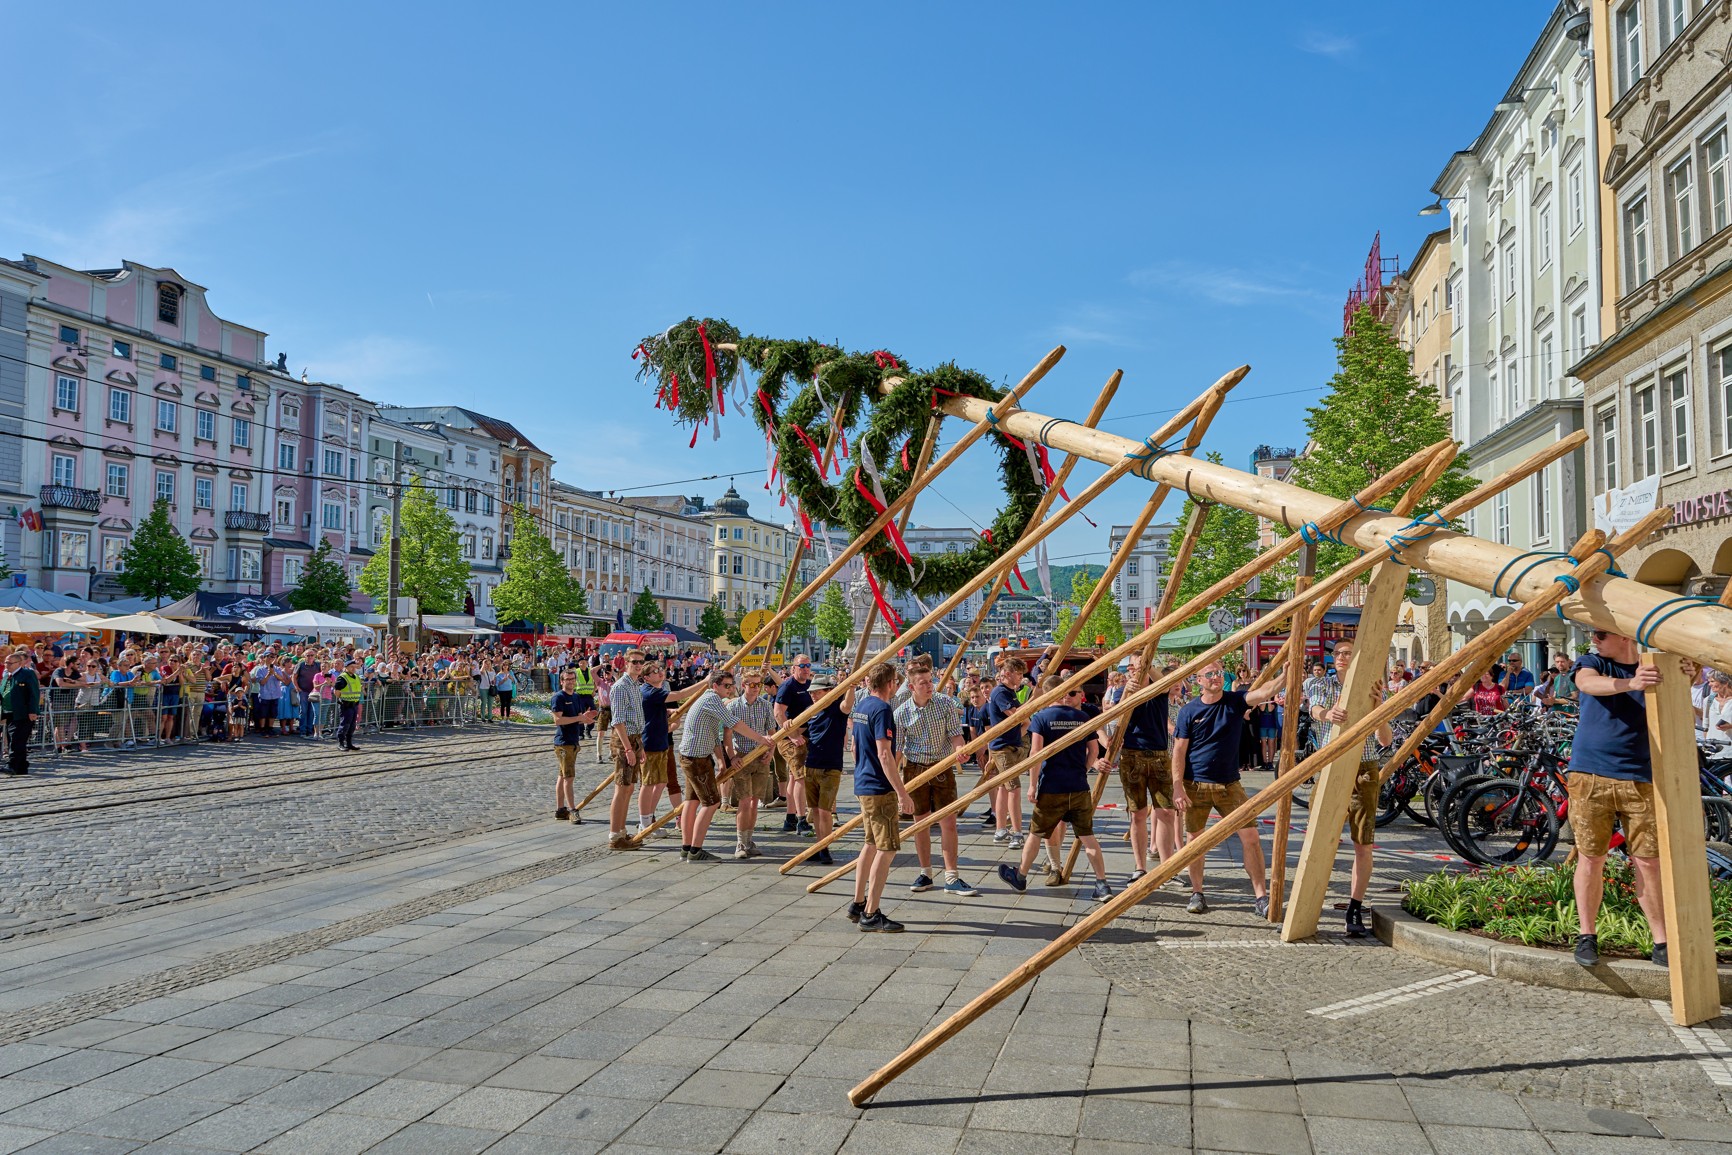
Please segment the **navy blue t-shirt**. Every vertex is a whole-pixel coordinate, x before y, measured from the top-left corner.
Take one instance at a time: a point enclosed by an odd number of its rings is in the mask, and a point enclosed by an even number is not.
[[[852,734],[856,747],[855,754],[854,788],[856,795],[880,795],[893,792],[879,756],[876,741],[887,739],[894,741],[896,731],[892,708],[888,702],[869,694],[856,705],[850,718]]]
[[[1169,729],[1169,694],[1161,693],[1153,699],[1134,708],[1131,712],[1123,748],[1140,751],[1164,751],[1168,749]]]
[[[1639,690],[1601,697],[1583,692],[1579,694],[1579,712],[1569,770],[1618,779],[1651,782],[1652,774],[1644,696]],[[1586,654],[1576,661],[1572,674],[1585,669],[1613,678],[1632,677],[1637,667],[1616,662],[1597,654]]]
[[[808,685],[803,685],[791,676],[783,680],[778,688],[773,701],[786,708],[790,722],[812,707],[814,700]],[[810,741],[809,729],[806,735]]]
[[[964,706],[964,721],[966,732],[966,737],[970,740],[978,737],[985,732],[988,727],[987,714],[987,706],[983,705],[977,707],[971,704]]]
[[[1089,742],[1085,739],[1046,758],[1043,763],[1039,781],[1039,793],[1073,793],[1088,791],[1087,768],[1087,749]],[[1084,710],[1059,704],[1046,707],[1035,714],[1031,722],[1031,733],[1041,736],[1046,747],[1053,745],[1079,727],[1088,725],[1092,720]]]
[[[554,694],[551,703],[551,713],[569,716],[582,715],[595,707],[592,696],[562,690]],[[582,723],[570,723],[555,726],[554,742],[556,746],[579,745]]]
[[[671,738],[669,726],[668,690],[665,684],[660,689],[645,682],[642,686],[642,696],[644,720],[642,739],[645,752],[661,752],[671,749]]]
[[[845,750],[849,733],[849,715],[838,701],[828,705],[806,724],[806,764],[809,769],[832,771],[843,770]]]
[[[1208,704],[1200,697],[1188,701],[1179,711],[1173,737],[1190,742],[1186,753],[1185,780],[1228,785],[1240,781],[1240,745],[1244,729],[1244,715],[1248,707],[1243,693],[1226,690],[1217,702]]]
[[[992,690],[986,709],[988,726],[994,726],[1004,721],[1022,705],[1016,692],[999,683]],[[992,739],[988,748],[995,751],[1013,749],[1021,746],[1025,743],[1024,732],[1020,726]]]

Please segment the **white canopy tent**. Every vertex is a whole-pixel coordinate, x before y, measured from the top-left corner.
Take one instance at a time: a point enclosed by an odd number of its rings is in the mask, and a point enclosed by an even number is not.
[[[372,639],[375,631],[369,626],[332,615],[310,610],[298,610],[264,617],[248,619],[246,624],[255,629],[270,633],[314,635],[321,637],[346,636]]]
[[[138,613],[104,620],[101,625],[102,629],[163,636],[182,636],[212,638],[216,635],[186,624],[150,613]]]

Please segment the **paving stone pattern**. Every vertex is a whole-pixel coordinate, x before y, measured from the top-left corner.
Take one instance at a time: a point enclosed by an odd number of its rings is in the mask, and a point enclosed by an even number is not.
[[[7,884],[0,892],[0,940],[163,902],[189,898],[531,821],[546,815],[552,798],[546,733],[481,731],[455,742],[407,735],[369,742],[357,756],[329,749],[307,756],[292,748],[293,739],[254,741],[245,748],[258,750],[252,774],[268,781],[278,772],[272,757],[339,768],[448,759],[448,764],[337,780],[284,784],[266,789],[200,795],[199,790],[232,783],[236,758],[226,749],[208,771],[186,770],[205,749],[165,751],[151,755],[170,776],[143,780],[162,783],[148,802],[83,813],[0,821],[0,855],[7,864]],[[33,810],[63,797],[85,802],[103,785],[90,783],[86,765],[78,773],[35,779],[0,793],[3,802],[27,797]],[[515,751],[521,756],[475,763],[472,755]],[[142,775],[135,768],[114,790],[137,789]]]
[[[664,849],[614,856],[597,851],[598,827],[577,828],[584,856],[551,824],[522,831],[522,843],[544,851],[540,877],[521,868],[326,928],[322,937],[283,936],[248,967],[239,951],[214,959],[209,982],[188,971],[167,984],[91,993],[96,1013],[0,1046],[0,1150],[352,1152],[693,1152],[772,1153],[1256,1151],[1732,1153],[1727,1107],[1667,1088],[1639,1113],[1486,1083],[1485,1067],[1550,1069],[1546,1059],[1573,1059],[1569,1038],[1536,1035],[1526,1020],[1481,1035],[1470,1065],[1417,1064],[1439,1040],[1406,1006],[1369,1014],[1400,1062],[1382,1062],[1334,1024],[1302,1013],[1273,1028],[1250,1014],[1245,1030],[1217,1020],[1239,1015],[1246,954],[1280,958],[1288,973],[1320,971],[1318,1004],[1400,984],[1399,959],[1383,948],[1157,948],[1214,974],[1207,992],[1162,986],[1176,964],[1164,954],[1104,975],[1122,963],[1075,953],[969,1027],[861,1111],[846,1104],[847,1088],[1018,964],[1090,905],[1071,887],[1014,894],[993,886],[975,900],[906,894],[911,867],[896,870],[885,908],[910,926],[902,936],[862,935],[840,915],[846,891],[810,896],[762,862],[685,866]],[[1184,937],[1168,912],[1184,895],[1169,890],[1146,909],[1169,942],[1261,935],[1221,862],[1220,916]],[[1103,948],[1144,945],[1149,927],[1128,926]],[[964,853],[976,862],[998,853],[972,836]],[[1646,1061],[1682,1066],[1677,1043]],[[208,901],[213,910],[246,902],[236,893]],[[791,843],[762,835],[773,857]],[[335,900],[345,871],[328,876]]]

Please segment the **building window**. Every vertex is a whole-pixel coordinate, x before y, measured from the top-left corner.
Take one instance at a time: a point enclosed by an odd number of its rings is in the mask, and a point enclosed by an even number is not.
[[[175,500],[175,473],[168,471],[157,471],[155,475],[155,498],[159,501],[167,501],[172,505]]]
[[[1618,453],[1616,408],[1610,407],[1598,413],[1601,468],[1602,476],[1602,492],[1616,489],[1618,485],[1617,454]]]
[[[116,339],[111,342],[112,355],[116,358],[130,360],[132,356],[132,347],[130,343]]]
[[[744,576],[744,563],[745,559],[743,554],[732,554],[732,574],[738,576]]]
[[[323,471],[325,475],[341,477],[342,473],[342,456],[339,451],[327,449],[323,451]]]
[[[732,531],[733,540],[738,541],[744,541],[744,531],[743,527],[734,527]]]
[[[1536,540],[1548,540],[1550,535],[1549,480],[1550,466],[1537,472],[1531,483],[1533,491],[1533,535]]]
[[[1666,172],[1666,183],[1668,198],[1668,230],[1671,260],[1676,262],[1694,247],[1694,194],[1691,161],[1687,156]]]
[[[76,569],[84,569],[88,567],[89,547],[89,533],[81,531],[60,530],[56,536],[56,563],[59,568]]]
[[[193,551],[199,566],[200,576],[207,578],[211,576],[211,572],[213,553],[212,547],[208,545],[193,545]]]
[[[1667,411],[1668,469],[1686,469],[1691,463],[1691,448],[1692,426],[1690,414],[1690,393],[1686,368],[1681,366],[1661,379]]]
[[[130,424],[131,416],[132,392],[125,390],[111,388],[109,392],[109,420],[114,422]]]
[[[294,522],[294,503],[292,498],[279,496],[274,502],[275,514],[275,523],[281,526],[292,526]]]
[[[728,571],[726,554],[718,553],[716,557],[717,563],[717,573],[724,576]],[[590,568],[594,569],[593,550],[591,556]],[[1729,382],[1728,388],[1732,390],[1732,382]]]
[[[285,587],[291,588],[299,585],[303,571],[303,559],[294,556],[284,557],[283,568],[283,580]]]
[[[1688,23],[1687,0],[1660,0],[1659,8],[1660,24],[1660,36],[1659,45],[1662,50],[1676,40]]]
[[[56,486],[71,487],[76,485],[76,458],[72,456],[56,454],[52,460],[52,484]]]
[[[195,439],[215,442],[215,414],[206,410],[200,410],[196,412],[195,425]]]
[[[1572,357],[1578,359],[1584,357],[1588,349],[1587,326],[1587,310],[1585,305],[1577,308],[1572,314],[1571,325]]]
[[[466,464],[472,468],[477,465],[477,454],[475,450],[468,450],[466,456]]]
[[[251,420],[239,417],[232,419],[233,445],[238,448],[250,448],[251,440]]]
[[[242,374],[238,374],[235,382],[237,390],[246,391],[250,391],[252,382],[249,375]]]
[[[59,341],[64,344],[76,346],[80,343],[80,333],[78,329],[65,325],[59,325]]]
[[[125,500],[129,498],[129,468],[126,464],[108,463],[106,470],[106,486],[105,491],[107,496]]]
[[[1536,239],[1539,255],[1539,268],[1543,270],[1552,264],[1552,211],[1549,203],[1539,209],[1537,229],[1538,234]]]
[[[1633,393],[1633,431],[1634,435],[1632,479],[1637,481],[1659,472],[1659,429],[1655,387],[1651,384]]]
[[[126,539],[116,536],[104,536],[102,540],[102,571],[110,573],[119,572],[122,568],[121,557],[126,545]]]
[[[1555,379],[1555,365],[1554,342],[1553,336],[1549,333],[1541,339],[1540,348],[1538,389],[1541,399],[1553,396]]]
[[[481,548],[483,560],[491,560],[493,557],[493,542],[491,536],[483,536]]]
[[[1708,233],[1713,234],[1726,227],[1728,220],[1727,202],[1726,133],[1724,128],[1703,141],[1702,154],[1706,185],[1705,219]]]
[[[298,446],[294,443],[280,441],[277,464],[279,471],[294,473],[296,467]]]
[[[541,504],[541,493],[542,485],[539,478],[531,480],[531,507],[539,507]]]
[[[460,490],[454,487],[448,490],[446,494],[446,503],[449,510],[456,511],[460,508]]]
[[[493,514],[494,510],[494,499],[490,492],[482,494],[482,514],[489,516]]]
[[[463,557],[471,559],[476,558],[477,543],[475,534],[465,534],[463,540]]]
[[[1140,598],[1139,587],[1138,583],[1130,583],[1127,588],[1127,592],[1129,600],[1137,600]]]
[[[79,381],[75,378],[62,375],[57,377],[55,409],[76,413],[79,408]]]
[[[213,484],[210,478],[194,478],[194,508],[208,510],[213,508]]]
[[[170,400],[159,399],[157,403],[156,424],[156,430],[173,433],[177,430],[178,405]]]
[[[201,365],[199,371],[201,380],[209,381],[213,382],[216,381],[216,370],[214,366],[208,365]]]
[[[1133,577],[1139,576],[1139,559],[1133,558],[1127,562],[1126,571],[1127,575]]]
[[[1512,240],[1504,248],[1504,288],[1506,299],[1513,298],[1516,292],[1517,276],[1516,244]]]
[[[464,511],[472,514],[477,512],[478,506],[478,495],[476,491],[472,489],[466,489],[464,492]],[[562,523],[561,528],[566,528]]]
[[[249,488],[246,483],[231,483],[231,497],[229,509],[233,512],[246,512],[249,498]]]
[[[181,290],[180,286],[171,282],[159,282],[157,289],[157,316],[159,321],[168,324],[178,324]]]
[[[1648,207],[1644,196],[1639,197],[1626,207],[1624,215],[1627,273],[1626,292],[1632,292],[1647,281],[1649,274]]]
[[[1494,541],[1500,544],[1510,544],[1510,507],[1508,490],[1497,494],[1494,503]]]
[[[239,579],[243,581],[259,581],[262,570],[262,560],[261,551],[257,549],[244,548],[239,551],[240,558]]]
[[[1569,232],[1572,237],[1583,227],[1585,215],[1584,171],[1581,164],[1577,163],[1569,171],[1567,180],[1568,188],[1568,210]]]
[[[1641,80],[1642,75],[1641,10],[1640,0],[1631,0],[1615,13],[1614,26],[1614,40],[1616,95],[1620,97]]]
[[[178,369],[178,360],[176,356],[168,353],[159,353],[159,365],[161,369],[173,371]]]

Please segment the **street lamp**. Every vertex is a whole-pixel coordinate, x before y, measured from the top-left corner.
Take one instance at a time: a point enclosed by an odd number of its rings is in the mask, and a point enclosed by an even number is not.
[[[1548,92],[1556,96],[1558,83],[1554,81],[1548,85],[1532,86],[1518,90],[1513,96],[1507,97],[1495,106],[1495,111],[1502,112],[1518,112],[1525,109],[1525,97],[1536,92]]]
[[[1464,195],[1459,195],[1446,197],[1439,195],[1436,200],[1417,211],[1419,216],[1434,216],[1443,212],[1444,203],[1467,199]]]

